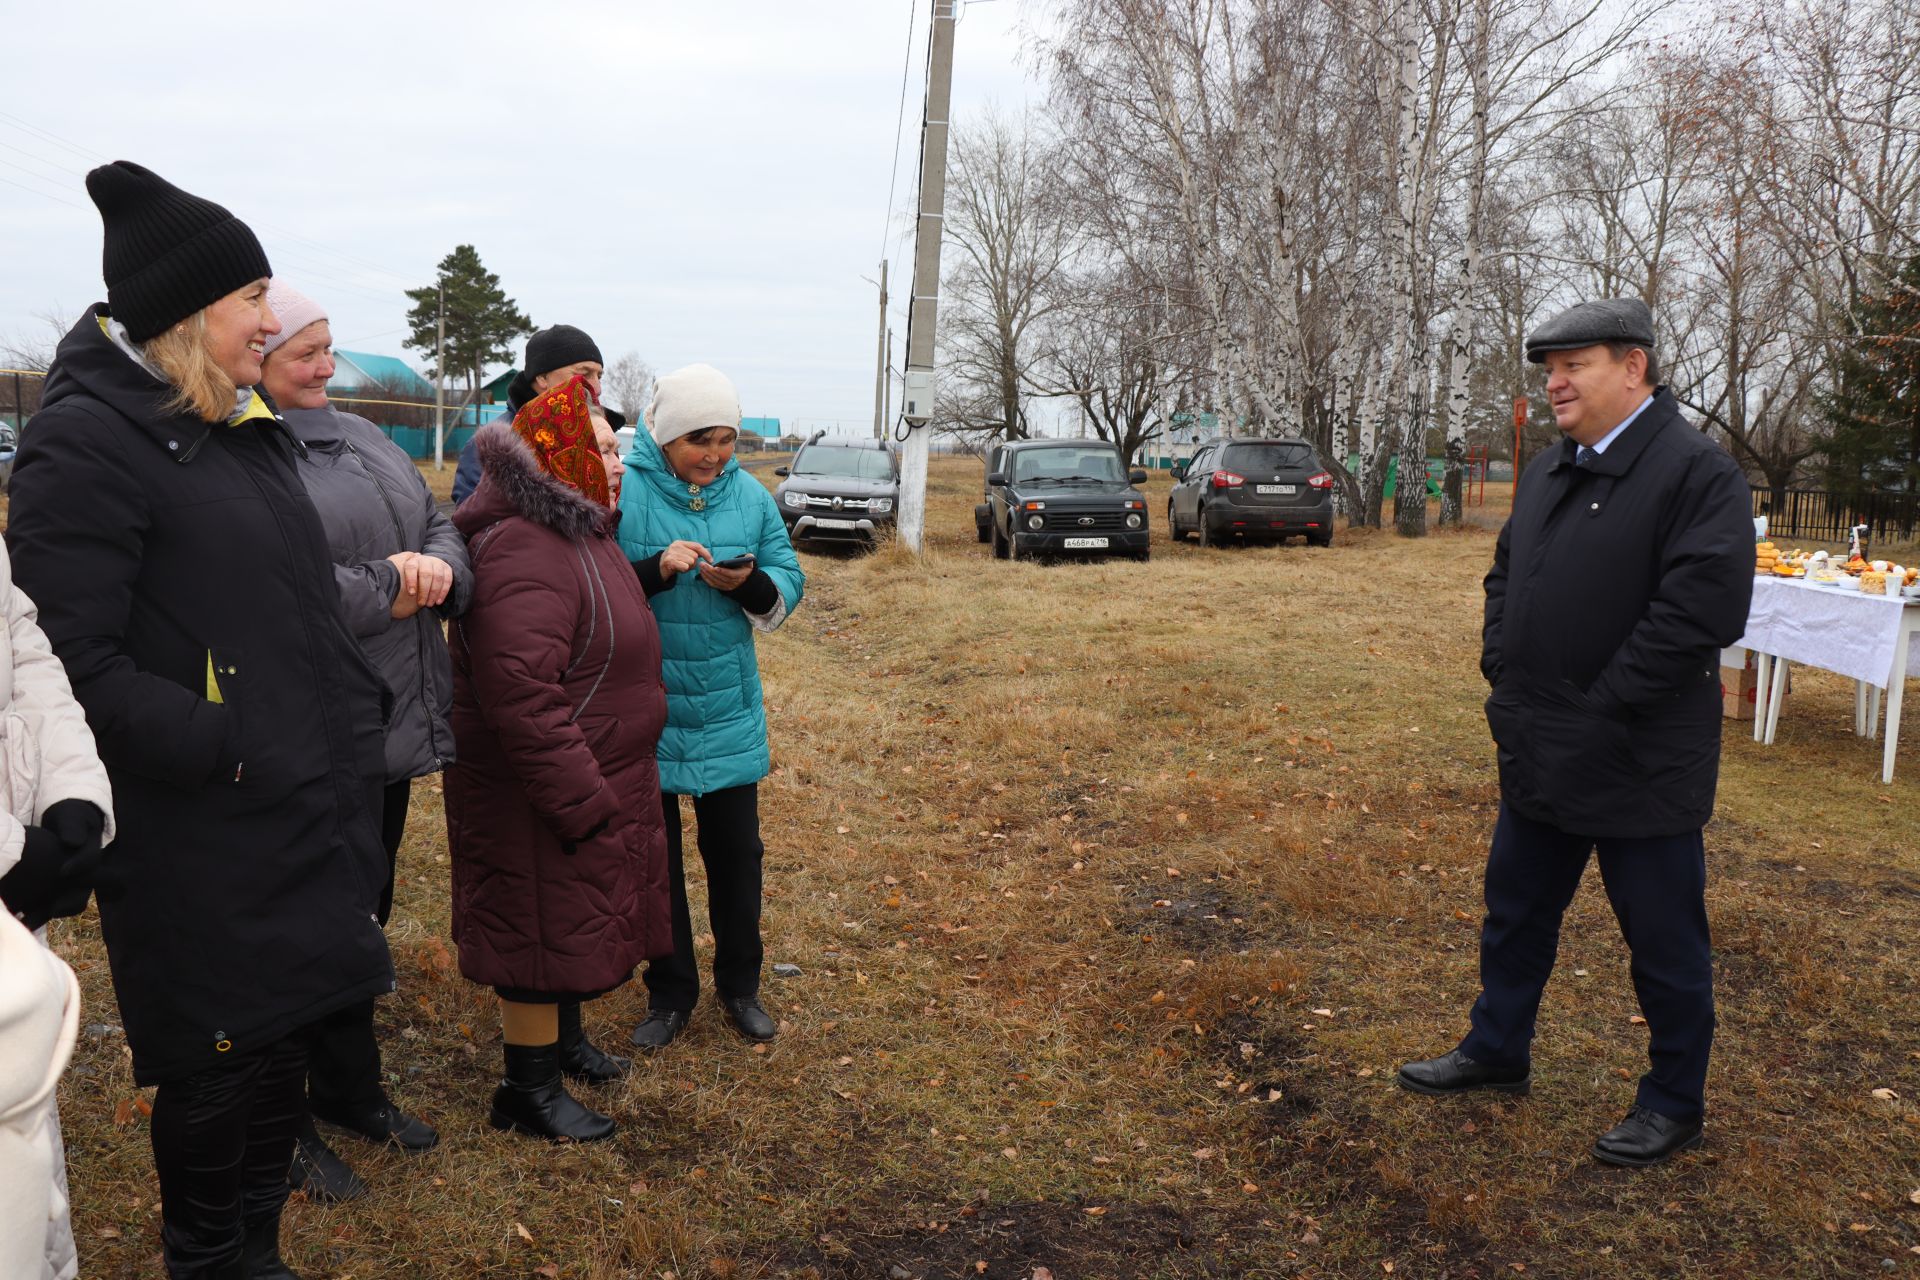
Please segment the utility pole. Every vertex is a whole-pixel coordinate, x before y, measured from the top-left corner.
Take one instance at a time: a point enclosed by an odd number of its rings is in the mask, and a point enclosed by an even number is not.
[[[445,363],[444,354],[445,320],[444,280],[439,284],[436,353],[435,403],[435,470],[444,470],[444,447],[445,435],[444,412],[444,389]]]
[[[888,378],[888,341],[887,318],[888,294],[887,290],[888,262],[884,257],[880,263],[879,294],[879,331],[876,356],[876,379],[874,432],[877,440],[884,440],[886,436],[886,393]]]
[[[899,533],[906,546],[916,554],[923,553],[928,450],[927,425],[933,410],[935,345],[956,10],[959,0],[932,0],[932,20],[922,138],[919,213],[916,230],[915,262],[908,324],[903,413],[908,428],[903,450]]]

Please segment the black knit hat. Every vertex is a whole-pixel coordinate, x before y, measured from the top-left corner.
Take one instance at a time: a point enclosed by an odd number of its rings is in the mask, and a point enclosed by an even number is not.
[[[592,339],[578,327],[561,324],[539,331],[528,340],[525,355],[525,373],[531,378],[584,361],[605,364],[600,350]]]
[[[103,267],[110,313],[125,326],[132,342],[143,343],[223,297],[273,273],[256,235],[222,206],[187,193],[137,163],[117,161],[90,171],[86,178],[88,192],[101,213],[104,227]]]

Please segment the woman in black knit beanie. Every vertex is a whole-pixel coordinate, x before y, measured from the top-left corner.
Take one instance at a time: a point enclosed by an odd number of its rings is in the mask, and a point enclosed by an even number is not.
[[[150,1131],[162,1194],[164,1259],[169,1276],[298,1280],[279,1256],[278,1237],[296,1126],[304,1110],[304,1029],[319,1017],[392,989],[393,971],[376,911],[386,868],[379,827],[386,691],[343,622],[327,539],[294,465],[298,444],[255,388],[265,340],[280,328],[265,299],[270,267],[254,233],[222,207],[187,193],[137,165],[121,161],[91,171],[86,185],[104,220],[107,304],[93,306],[59,345],[38,412],[25,427],[13,477],[8,541],[20,587],[33,597],[106,762],[122,833],[96,874],[101,923],[137,1083],[157,1086]]]

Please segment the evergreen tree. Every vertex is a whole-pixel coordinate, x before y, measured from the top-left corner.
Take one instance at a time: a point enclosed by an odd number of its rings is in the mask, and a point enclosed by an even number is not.
[[[406,319],[411,333],[402,345],[425,352],[432,368],[437,347],[442,288],[445,296],[445,370],[433,368],[434,376],[466,374],[469,396],[482,383],[487,365],[512,360],[514,339],[534,332],[534,324],[501,289],[498,275],[486,270],[473,245],[459,245],[438,264],[436,282],[405,293],[415,304]]]
[[[1826,398],[1825,470],[1829,487],[1857,498],[1875,491],[1920,490],[1920,255],[1908,260],[1880,295],[1866,299],[1860,309],[1860,330],[1837,363],[1835,390]]]

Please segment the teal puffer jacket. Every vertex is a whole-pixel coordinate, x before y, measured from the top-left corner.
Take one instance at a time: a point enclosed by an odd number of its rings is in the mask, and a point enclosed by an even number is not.
[[[693,572],[677,574],[672,587],[649,601],[660,629],[669,720],[657,746],[662,792],[697,796],[758,781],[770,771],[767,727],[753,636],[754,629],[773,630],[801,602],[805,579],[775,502],[765,486],[731,460],[715,483],[698,491],[672,474],[658,446],[643,431],[630,451],[620,501],[619,545],[631,562],[653,557],[675,540],[699,541],[720,561],[751,552],[778,590],[782,602],[768,615],[750,618],[736,602],[711,588]]]

